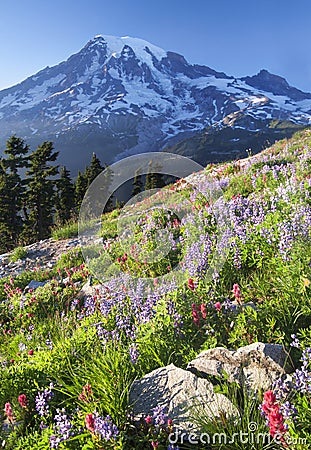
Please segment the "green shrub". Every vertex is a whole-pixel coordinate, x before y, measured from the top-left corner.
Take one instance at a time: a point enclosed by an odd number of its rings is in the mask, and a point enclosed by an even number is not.
[[[20,259],[24,259],[27,255],[28,254],[27,250],[23,247],[18,247],[16,248],[15,248],[10,257],[10,261],[13,262],[15,262],[19,260]]]
[[[67,224],[61,227],[57,227],[53,229],[52,234],[52,238],[56,240],[59,240],[72,238],[78,236],[78,223],[76,222],[68,222]]]

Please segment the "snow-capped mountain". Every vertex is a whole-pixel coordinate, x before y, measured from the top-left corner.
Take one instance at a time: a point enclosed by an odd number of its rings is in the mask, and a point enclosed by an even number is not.
[[[129,154],[164,149],[207,129],[211,132],[225,128],[246,130],[251,133],[270,126],[272,121],[288,121],[302,125],[311,124],[311,95],[288,85],[285,79],[263,70],[255,76],[238,78],[221,73],[204,66],[190,64],[181,55],[161,49],[141,39],[126,37],[96,36],[80,51],[54,67],[47,67],[16,86],[0,91],[0,138],[2,143],[12,134],[22,137],[33,146],[46,140],[54,141],[56,149],[60,151],[60,160],[75,171],[89,161],[90,154],[95,151],[105,163]]]

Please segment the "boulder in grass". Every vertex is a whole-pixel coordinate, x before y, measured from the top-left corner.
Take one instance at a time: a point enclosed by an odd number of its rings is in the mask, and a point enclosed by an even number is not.
[[[157,369],[143,377],[143,378],[134,382],[130,391],[130,403],[132,407],[135,421],[144,420],[148,415],[152,416],[154,408],[161,407],[172,421],[176,429],[186,432],[192,432],[199,431],[195,423],[194,416],[202,416],[203,411],[205,415],[212,419],[220,417],[237,417],[238,411],[228,398],[221,394],[214,393],[213,385],[208,380],[198,377],[189,371],[181,369],[172,364],[168,366]]]
[[[217,376],[221,376],[225,373],[228,377],[228,381],[241,383],[243,379],[249,389],[256,390],[261,389],[266,390],[270,389],[274,381],[283,375],[292,371],[293,369],[290,363],[289,355],[281,345],[273,344],[269,344],[257,342],[240,348],[236,351],[229,350],[223,347],[219,347],[202,352],[192,361],[188,364],[187,369],[198,375],[205,376],[210,375]]]
[[[93,279],[91,276],[89,279],[83,286],[78,294],[78,298],[82,299],[87,297],[91,297],[95,295],[96,295],[96,291],[102,288],[102,285],[100,284],[93,284]]]

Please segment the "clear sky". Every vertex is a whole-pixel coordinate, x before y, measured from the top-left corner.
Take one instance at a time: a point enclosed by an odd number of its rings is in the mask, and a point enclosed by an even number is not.
[[[190,63],[204,64],[214,69],[237,77],[256,74],[262,67],[286,78],[290,84],[311,93],[311,0],[305,0],[124,0],[0,0],[0,89],[14,85],[45,67],[55,65],[81,49],[91,38],[98,34],[139,37],[167,50],[183,54]]]

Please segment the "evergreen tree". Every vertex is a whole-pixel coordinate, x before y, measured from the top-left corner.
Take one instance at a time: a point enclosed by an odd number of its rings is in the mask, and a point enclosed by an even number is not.
[[[6,211],[1,214],[1,222],[7,233],[6,238],[6,245],[7,249],[13,248],[17,245],[19,237],[23,227],[22,211],[25,197],[25,181],[22,180],[19,171],[22,169],[27,167],[27,159],[26,155],[30,149],[23,140],[14,136],[14,135],[7,140],[5,152],[6,158],[2,160],[1,179],[2,209]]]
[[[87,186],[89,186],[93,181],[104,169],[101,164],[100,160],[97,157],[95,153],[93,153],[92,156],[90,166],[86,168],[85,173],[85,177],[87,181]]]
[[[141,169],[137,169],[135,173],[135,178],[134,176],[133,184],[132,197],[133,197],[141,192],[143,188],[143,184],[142,180]]]
[[[145,185],[145,189],[146,191],[154,188],[154,179],[152,171],[152,161],[150,161],[148,165],[148,172],[146,175]]]
[[[112,173],[109,166],[102,166],[100,161],[97,157],[95,153],[93,153],[90,165],[85,168],[84,174],[79,171],[74,185],[75,189],[75,206],[77,215],[78,215],[81,207],[82,202],[86,194],[88,188],[91,184],[97,177],[100,174],[106,169],[105,175],[101,178],[101,183],[102,185],[100,189],[104,192],[109,191],[111,180]],[[113,203],[110,197],[105,207],[105,212],[113,209]],[[99,197],[100,199],[100,192]]]
[[[79,171],[74,185],[75,193],[75,201],[76,213],[78,216],[81,206],[82,202],[88,188],[95,178],[102,172],[103,168],[100,161],[94,152],[91,159],[90,166],[87,166],[84,172]]]
[[[10,222],[10,210],[9,206],[11,198],[10,193],[8,176],[6,170],[3,160],[0,160],[0,253],[4,253],[12,248],[12,240]]]
[[[163,175],[159,173],[159,172],[161,168],[157,163],[153,163],[152,159],[148,165],[148,172],[146,176],[145,189],[146,190],[161,188],[165,186],[164,180],[163,179]]]
[[[12,172],[16,174],[19,168],[23,168],[27,167],[27,158],[26,156],[29,151],[29,147],[25,144],[24,140],[13,135],[7,140],[6,144],[6,148],[3,153],[7,155],[6,162],[7,166]]]
[[[74,193],[75,203],[76,213],[78,216],[82,201],[83,199],[87,189],[88,183],[86,176],[79,171],[76,180],[74,184]]]
[[[27,217],[27,223],[23,235],[24,239],[28,242],[46,238],[50,236],[50,229],[53,223],[53,216],[55,201],[55,187],[56,181],[50,178],[58,174],[58,167],[51,164],[49,164],[57,160],[58,152],[53,152],[53,143],[46,141],[41,145],[30,155],[29,162],[29,169],[26,173],[28,189],[26,195]]]
[[[75,190],[71,179],[69,170],[66,169],[66,167],[61,167],[60,172],[60,178],[57,182],[57,187],[56,210],[56,220],[60,225],[64,225],[67,222],[74,216],[75,196]]]
[[[103,182],[102,191],[106,193],[106,192],[110,192],[110,196],[105,206],[104,211],[104,212],[108,212],[113,210],[114,209],[113,202],[113,192],[111,192],[111,185],[113,174],[112,170],[109,165],[105,167],[105,174],[103,178]]]

